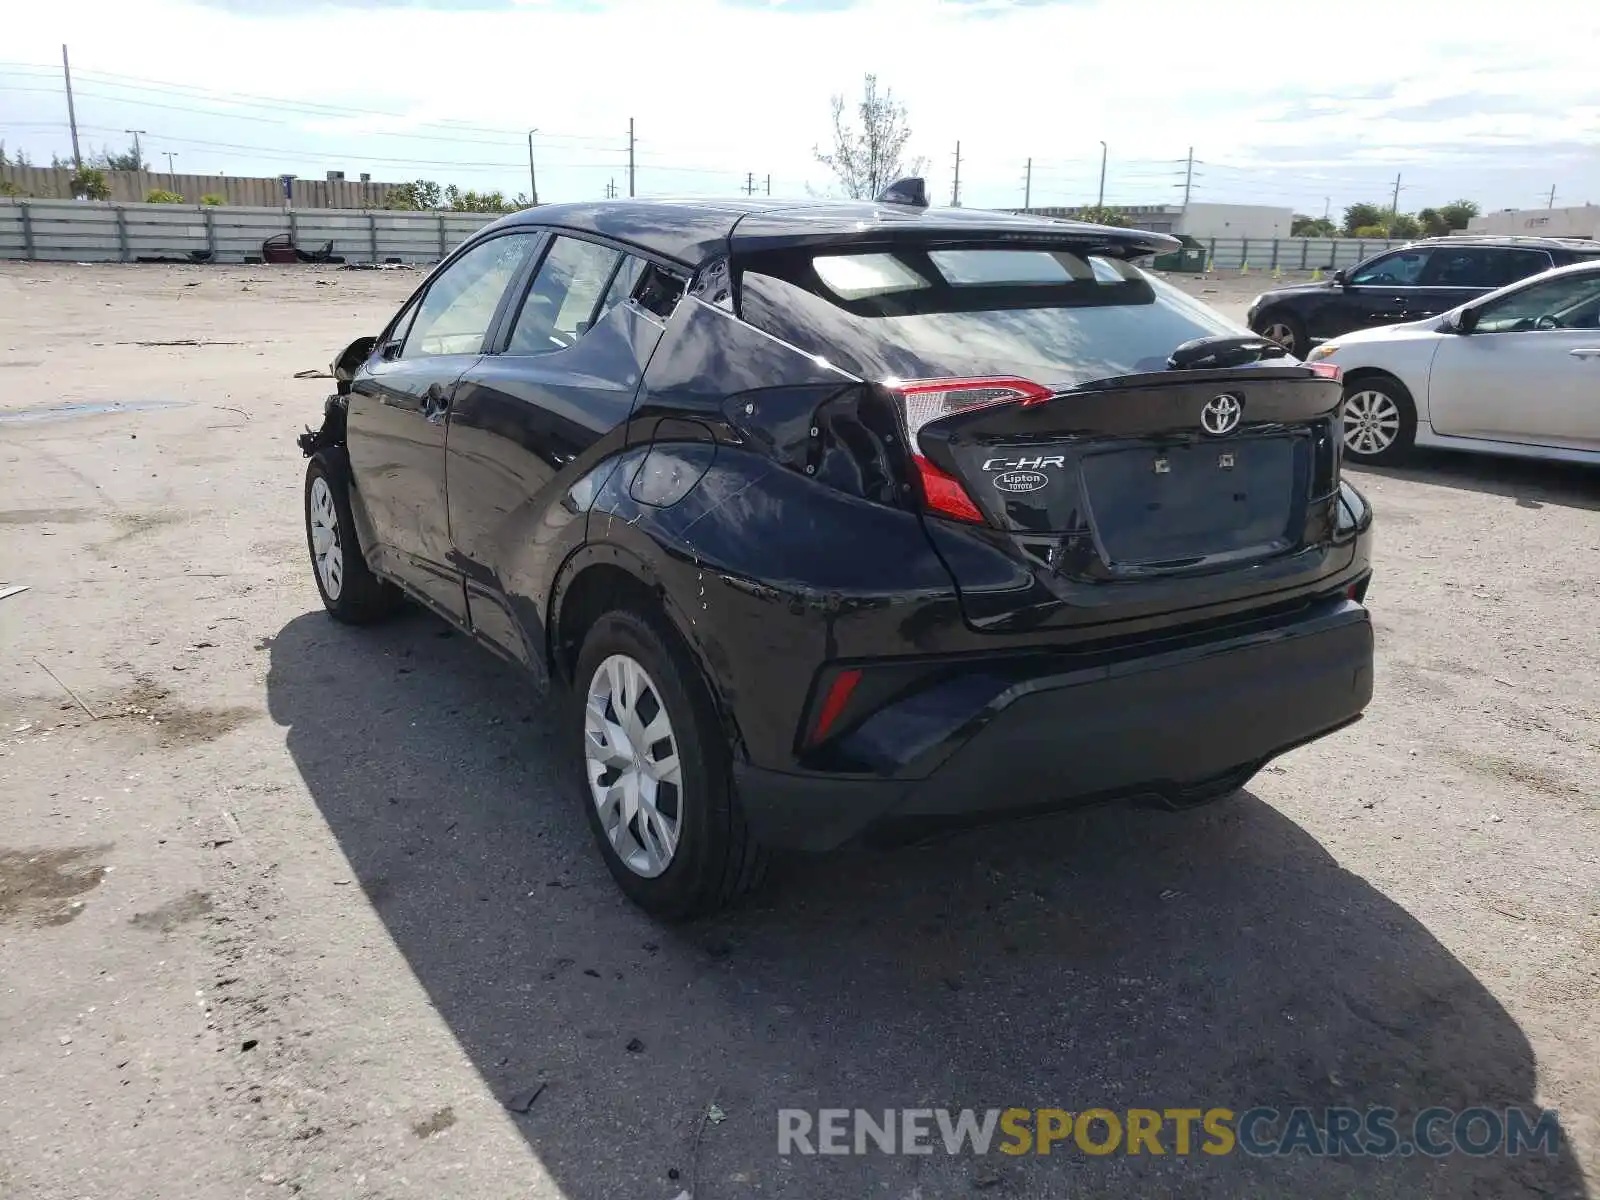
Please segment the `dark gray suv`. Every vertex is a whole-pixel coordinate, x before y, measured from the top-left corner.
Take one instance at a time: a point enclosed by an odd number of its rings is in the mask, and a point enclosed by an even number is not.
[[[1250,329],[1284,345],[1291,353],[1304,358],[1313,343],[1356,330],[1416,320],[1443,313],[1498,288],[1555,267],[1600,256],[1600,242],[1583,239],[1461,235],[1424,240],[1371,257],[1353,268],[1334,272],[1330,280],[1282,288],[1258,295],[1246,313]]]

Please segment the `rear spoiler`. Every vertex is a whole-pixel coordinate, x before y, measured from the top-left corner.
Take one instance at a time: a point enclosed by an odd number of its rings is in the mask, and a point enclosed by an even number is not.
[[[771,214],[754,212],[742,217],[733,227],[728,241],[734,256],[770,251],[824,248],[846,252],[852,249],[914,247],[922,250],[952,247],[1016,245],[1042,249],[1057,248],[1080,254],[1128,260],[1168,252],[1182,248],[1177,238],[1154,232],[1043,218],[1016,218],[1005,214],[966,209],[925,209],[899,202],[879,205],[874,219],[845,222],[823,215],[808,222],[806,209],[799,209]]]

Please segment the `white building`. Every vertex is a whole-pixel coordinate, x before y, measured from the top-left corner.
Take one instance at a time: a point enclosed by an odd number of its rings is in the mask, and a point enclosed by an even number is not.
[[[1470,219],[1466,232],[1497,235],[1522,235],[1560,237],[1600,238],[1600,206],[1586,205],[1579,207],[1571,207],[1519,210],[1509,209],[1490,213]]]
[[[1268,206],[1192,202],[1186,207],[1179,205],[1151,205],[1115,206],[1129,226],[1172,235],[1185,234],[1198,240],[1247,238],[1265,240],[1291,237],[1293,209]],[[1081,206],[1033,207],[1026,211],[1035,215],[1065,218],[1079,218],[1085,210]]]

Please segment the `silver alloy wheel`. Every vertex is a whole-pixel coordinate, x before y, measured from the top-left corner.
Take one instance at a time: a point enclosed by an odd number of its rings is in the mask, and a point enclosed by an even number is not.
[[[1295,349],[1295,331],[1288,325],[1281,322],[1274,322],[1265,327],[1264,336],[1292,351]]]
[[[338,525],[338,515],[331,489],[325,477],[317,475],[311,484],[308,517],[315,568],[329,601],[337,601],[341,595],[344,564]]]
[[[587,777],[602,828],[621,861],[642,878],[655,878],[668,869],[678,845],[682,823],[682,772],[675,735],[658,687],[639,663],[627,655],[615,654],[600,662],[589,684],[585,714],[585,749]]]
[[[1392,446],[1398,435],[1401,421],[1399,409],[1392,398],[1384,392],[1370,389],[1352,393],[1344,402],[1343,415],[1345,444],[1349,450],[1365,455],[1377,455]]]

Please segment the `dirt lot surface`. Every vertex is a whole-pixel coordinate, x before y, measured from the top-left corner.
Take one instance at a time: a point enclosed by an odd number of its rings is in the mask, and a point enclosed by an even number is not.
[[[1600,473],[1436,454],[1403,471],[1352,473],[1377,507],[1378,694],[1364,723],[1279,761],[1237,796],[1183,816],[1111,807],[890,852],[856,851],[790,865],[752,908],[689,928],[658,928],[619,899],[559,768],[552,711],[525,701],[512,671],[422,614],[358,632],[321,613],[301,532],[302,461],[291,437],[318,414],[328,382],[292,378],[379,325],[421,276],[299,268],[106,268],[0,263],[0,581],[31,587],[0,606],[0,1196],[33,1200],[264,1197],[581,1198],[1086,1196],[1583,1197],[1600,1169]],[[779,1158],[778,1107],[1230,1107],[1293,1105],[1558,1107],[1567,1139],[1556,1156],[1340,1159],[1112,1155]],[[1254,277],[1184,283],[1235,316],[1263,282]]]

